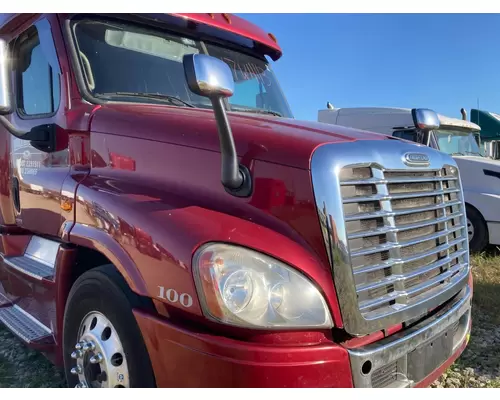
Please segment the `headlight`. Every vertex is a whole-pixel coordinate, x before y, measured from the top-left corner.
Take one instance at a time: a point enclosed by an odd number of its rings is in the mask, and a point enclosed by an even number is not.
[[[297,271],[279,261],[255,251],[236,246],[223,244],[211,244],[196,251],[193,262],[193,270],[197,288],[205,315],[223,323],[244,327],[261,328],[329,328],[333,326],[330,314],[322,295],[309,280]]]

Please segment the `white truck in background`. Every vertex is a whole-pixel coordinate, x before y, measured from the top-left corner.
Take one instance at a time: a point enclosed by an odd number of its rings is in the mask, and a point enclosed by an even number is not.
[[[469,247],[471,252],[481,252],[488,244],[500,246],[500,188],[500,162],[486,157],[482,148],[478,145],[477,138],[480,132],[480,127],[470,121],[438,115],[439,119],[435,129],[428,131],[420,131],[415,122],[415,115],[416,109],[381,107],[334,108],[331,104],[327,102],[327,109],[318,111],[318,122],[367,130],[385,134],[420,143],[449,154],[455,159],[460,171],[466,205],[469,241]]]

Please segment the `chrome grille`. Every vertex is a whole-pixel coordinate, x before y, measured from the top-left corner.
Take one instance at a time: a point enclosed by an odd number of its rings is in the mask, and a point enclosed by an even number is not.
[[[451,165],[436,171],[395,171],[385,170],[380,166],[364,167],[349,166],[341,169],[340,182],[347,237],[359,308],[365,318],[370,319],[391,311],[396,307],[401,307],[427,296],[429,292],[441,290],[440,286],[449,284],[467,265],[464,255],[467,251],[464,242],[468,239],[461,218],[464,214],[460,193],[457,169]]]
[[[321,146],[315,153],[311,164],[314,191],[319,218],[331,264],[345,328],[352,335],[361,335],[418,317],[452,297],[466,284],[469,270],[468,239],[466,230],[464,201],[457,167],[453,159],[449,156],[429,148],[397,141],[382,141],[345,143]],[[427,168],[404,165],[404,155],[409,152],[424,153],[430,159]]]

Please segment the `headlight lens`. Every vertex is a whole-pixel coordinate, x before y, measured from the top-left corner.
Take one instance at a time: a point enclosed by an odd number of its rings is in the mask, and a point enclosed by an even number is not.
[[[197,287],[205,314],[218,321],[232,325],[257,328],[329,328],[333,326],[330,314],[322,295],[309,280],[297,271],[281,262],[258,252],[232,245],[222,244],[212,244],[202,248],[194,255],[193,270]]]

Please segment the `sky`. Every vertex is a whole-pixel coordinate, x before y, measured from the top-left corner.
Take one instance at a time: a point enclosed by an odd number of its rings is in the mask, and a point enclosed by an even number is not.
[[[464,107],[470,116],[470,108],[476,108],[478,99],[480,108],[500,113],[500,14],[277,14],[238,14],[275,35],[284,55],[272,67],[287,98],[295,118],[306,120],[317,120],[317,110],[325,108],[327,100],[337,107],[415,107],[430,108],[449,117],[461,118],[460,108]]]

